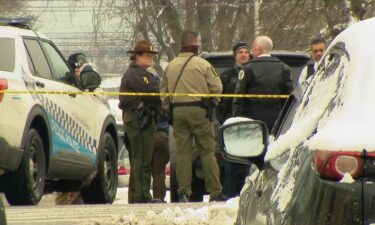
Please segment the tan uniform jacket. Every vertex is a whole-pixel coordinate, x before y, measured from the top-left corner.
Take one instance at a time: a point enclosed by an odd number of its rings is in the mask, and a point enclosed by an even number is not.
[[[176,88],[175,89],[176,82],[182,68],[185,63],[188,59],[193,53],[180,53],[175,59],[170,62],[165,71],[163,75],[160,91],[162,93],[172,93],[173,89],[175,88],[174,93],[204,94],[222,94],[222,84],[220,79],[218,75],[215,71],[211,64],[204,59],[196,56],[191,59],[186,66],[182,75],[181,76]],[[177,97],[172,97],[172,103],[178,103],[200,101],[202,97],[195,97],[179,96]],[[171,97],[164,97],[163,95],[162,100],[163,108],[167,109],[171,99]]]

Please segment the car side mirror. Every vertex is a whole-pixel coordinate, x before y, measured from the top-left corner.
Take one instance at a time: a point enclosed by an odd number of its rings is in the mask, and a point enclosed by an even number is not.
[[[89,91],[93,91],[97,88],[98,88],[101,83],[101,79],[99,74],[95,71],[93,70],[91,71],[82,71],[80,75],[80,79],[82,86],[84,89],[88,89]]]
[[[264,122],[260,121],[241,121],[222,126],[220,129],[220,143],[222,147],[221,149],[225,158],[230,161],[246,164],[250,164],[252,163],[256,164],[258,168],[262,169],[264,162],[264,157],[268,143],[268,138],[269,136],[267,127]]]

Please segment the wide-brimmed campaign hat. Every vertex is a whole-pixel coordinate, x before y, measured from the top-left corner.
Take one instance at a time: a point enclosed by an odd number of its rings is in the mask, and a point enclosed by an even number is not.
[[[149,53],[154,54],[158,54],[157,50],[156,52],[155,50],[149,41],[143,40],[137,42],[132,50],[127,51],[127,53],[136,54]]]

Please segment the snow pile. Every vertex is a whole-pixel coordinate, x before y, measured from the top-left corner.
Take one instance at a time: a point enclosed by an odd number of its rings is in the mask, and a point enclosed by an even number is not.
[[[234,224],[237,214],[239,202],[239,197],[230,199],[224,204],[211,204],[209,207],[207,206],[197,209],[188,208],[184,209],[177,207],[173,209],[169,208],[164,209],[161,213],[157,213],[153,211],[148,211],[145,216],[141,217],[136,217],[133,213],[124,215],[118,218],[114,218],[109,221],[93,221],[89,223],[83,223],[80,225],[221,225]]]

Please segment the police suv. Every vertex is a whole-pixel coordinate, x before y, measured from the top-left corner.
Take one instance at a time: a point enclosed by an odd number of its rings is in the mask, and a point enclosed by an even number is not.
[[[0,20],[0,85],[0,183],[1,191],[5,193],[6,198],[11,205],[34,205],[38,203],[44,193],[55,191],[80,191],[84,203],[112,203],[115,199],[117,187],[117,160],[118,142],[115,120],[108,107],[92,91],[99,86],[101,80],[99,75],[94,71],[84,71],[78,79],[57,48],[48,38],[28,28],[22,21],[12,20]]]

